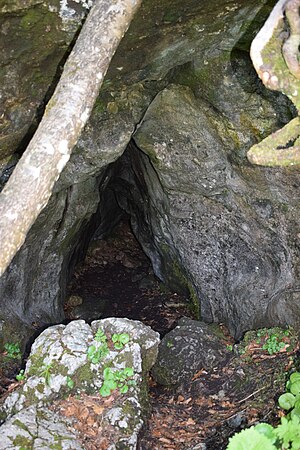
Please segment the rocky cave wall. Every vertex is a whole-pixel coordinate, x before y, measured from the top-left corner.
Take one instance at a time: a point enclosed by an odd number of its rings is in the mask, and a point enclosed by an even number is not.
[[[249,59],[249,44],[273,6],[264,1],[244,0],[233,1],[164,0],[159,3],[145,0],[115,55],[91,117],[56,187],[51,200],[32,228],[25,243],[0,281],[0,316],[4,341],[12,332],[28,334],[35,328],[64,320],[63,302],[67,280],[75,264],[95,232],[104,233],[118,221],[121,207],[130,214],[134,231],[159,276],[172,286],[187,289],[204,320],[225,322],[236,337],[252,327],[298,322],[299,313],[299,232],[297,222],[299,173],[298,169],[270,169],[251,167],[244,156],[250,146],[290,120],[294,112],[286,97],[266,91],[259,82]],[[26,0],[3,3],[0,9],[1,34],[5,37],[1,51],[3,66],[1,75],[3,118],[0,157],[1,179],[3,185],[37,123],[58,73],[60,62],[65,56],[90,2]]]

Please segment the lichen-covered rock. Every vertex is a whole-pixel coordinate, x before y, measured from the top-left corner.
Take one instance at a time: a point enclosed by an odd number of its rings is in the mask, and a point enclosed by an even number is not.
[[[90,326],[82,320],[71,322],[67,325],[59,325],[47,328],[34,342],[26,366],[24,383],[6,398],[1,408],[1,413],[6,415],[7,420],[0,428],[1,435],[5,436],[6,443],[15,442],[19,435],[34,448],[51,448],[54,443],[53,437],[56,430],[66,426],[66,419],[57,416],[57,412],[48,410],[49,405],[55,400],[62,399],[66,393],[70,395],[91,394],[101,396],[98,392],[105,384],[105,369],[109,369],[110,373],[121,374],[125,369],[129,369],[129,375],[117,380],[116,386],[109,388],[108,396],[113,392],[119,393],[112,404],[103,411],[103,422],[115,426],[115,448],[135,449],[139,430],[141,429],[148,406],[146,375],[155,362],[158,350],[159,335],[148,327],[139,322],[115,318],[96,321]],[[129,341],[117,349],[111,337],[125,333]],[[35,416],[32,427],[38,427],[38,433],[31,429],[29,423]],[[128,393],[121,395],[123,384],[126,384]],[[59,448],[81,448],[78,440],[77,447],[67,447],[65,443]],[[47,434],[42,423],[49,421]],[[99,339],[97,331],[101,330]],[[49,447],[37,446],[43,444]]]
[[[62,417],[45,407],[43,409],[33,405],[24,409],[8,420],[0,427],[1,433],[0,450],[11,450],[24,449],[45,450],[53,448],[63,450],[82,450],[85,448],[78,442],[78,437],[74,429],[72,431],[72,421]]]
[[[183,318],[173,330],[165,335],[159,346],[159,352],[157,360],[152,370],[152,374],[154,378],[159,384],[166,385],[179,385],[190,381],[195,373],[202,369],[206,370],[210,370],[226,363],[230,356],[230,352],[226,348],[221,339],[211,327],[205,323]]]

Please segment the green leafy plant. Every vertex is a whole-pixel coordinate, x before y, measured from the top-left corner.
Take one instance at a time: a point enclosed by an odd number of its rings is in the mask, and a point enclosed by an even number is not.
[[[22,369],[16,376],[16,380],[19,381],[24,381],[26,377],[24,373],[24,369]]]
[[[270,355],[271,355],[278,352],[286,346],[286,343],[280,340],[280,337],[275,335],[274,333],[267,338],[265,343],[262,348],[265,350],[267,350]]]
[[[119,334],[113,334],[112,337],[112,341],[114,344],[115,349],[119,349],[117,350],[123,349],[123,348],[130,340],[130,338],[128,334],[126,333],[123,333]]]
[[[67,376],[66,379],[68,388],[71,389],[73,389],[75,384],[71,377],[69,376]]]
[[[100,360],[104,358],[109,353],[109,349],[107,345],[107,343],[105,343],[98,347],[94,345],[89,346],[87,354],[89,360],[94,364],[96,364],[100,362]]]
[[[287,392],[281,395],[278,400],[279,406],[288,412],[287,416],[281,418],[281,422],[276,428],[266,423],[262,423],[236,434],[229,440],[229,444],[226,450],[275,450],[279,449],[284,450],[300,450],[300,372],[295,372],[291,374],[286,386]]]
[[[281,417],[281,423],[274,431],[274,432],[281,444],[283,449],[287,449],[300,450],[300,422],[299,417],[294,416],[290,420],[285,417]]]
[[[229,439],[229,444],[226,450],[277,450],[270,439],[258,430],[256,430],[254,426],[250,428],[235,434],[232,438]]]
[[[89,346],[87,354],[89,360],[94,364],[95,364],[99,363],[101,359],[108,355],[109,351],[109,350],[107,342],[107,338],[102,329],[100,327],[96,332],[95,336],[95,340],[97,344]]]
[[[290,419],[283,417],[281,419],[281,424],[274,428],[271,425],[263,423],[259,424],[248,429],[235,434],[232,438],[229,439],[229,444],[226,450],[279,450],[277,449],[286,450],[290,449],[293,450],[300,450],[300,418],[295,416]]]
[[[297,416],[300,418],[300,372],[293,372],[290,376],[288,381],[286,385],[286,390],[287,392],[281,395],[278,400],[279,406],[283,409],[289,412],[290,417]]]
[[[21,352],[20,347],[18,343],[7,343],[4,345],[5,353],[6,351],[6,356],[13,359],[20,359],[22,355]]]
[[[119,389],[120,393],[124,394],[124,393],[128,392],[129,387],[137,383],[132,378],[134,374],[133,368],[125,368],[117,371],[117,370],[114,371],[108,367],[104,369],[103,374],[104,381],[99,391],[101,396],[106,397],[110,395],[114,390]]]
[[[95,335],[95,339],[96,341],[101,343],[105,343],[107,342],[107,338],[104,332],[101,328],[99,328],[96,333]]]
[[[51,377],[51,372],[52,374],[53,367],[52,363],[48,363],[50,364],[43,364],[41,368],[40,367],[39,375],[45,379],[45,384],[49,386]]]

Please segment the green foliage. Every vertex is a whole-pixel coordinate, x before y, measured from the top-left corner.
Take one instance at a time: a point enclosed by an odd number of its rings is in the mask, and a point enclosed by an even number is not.
[[[278,402],[280,407],[285,410],[289,410],[293,408],[295,404],[295,397],[293,394],[289,393],[284,393],[279,397]]]
[[[287,392],[281,395],[278,400],[279,406],[289,412],[287,416],[281,418],[281,423],[275,428],[268,424],[262,423],[236,434],[229,440],[229,444],[227,450],[274,450],[278,449],[285,450],[300,450],[300,372],[294,372],[290,377],[286,386]],[[261,434],[263,438],[259,438],[258,434]]]
[[[73,389],[75,384],[71,377],[69,376],[67,376],[67,385],[69,389]]]
[[[107,338],[105,334],[104,335],[104,331],[100,328],[99,328],[96,333],[95,336],[95,340],[100,343],[104,343],[103,344],[107,342]]]
[[[5,353],[6,351],[6,356],[13,359],[20,359],[22,355],[21,356],[21,352],[20,347],[18,343],[7,343],[4,345]]]
[[[167,345],[168,348],[172,348],[174,346],[172,342],[171,341],[167,341],[166,345]]]
[[[280,342],[280,337],[274,334],[273,334],[267,338],[265,343],[262,348],[265,350],[267,350],[270,355],[271,355],[278,352],[286,346],[285,342],[281,341]]]
[[[134,374],[133,368],[126,368],[119,370],[113,371],[110,367],[106,367],[103,372],[104,381],[101,387],[99,393],[100,391],[101,396],[105,397],[111,395],[112,392],[117,389],[123,394],[127,392],[130,386],[137,384],[132,378]]]
[[[19,381],[24,381],[26,377],[24,373],[24,369],[22,369],[16,376],[16,380]]]
[[[101,359],[108,355],[109,351],[109,349],[107,344],[106,342],[104,343],[98,347],[94,345],[89,346],[87,354],[89,360],[94,364],[95,364],[99,363]]]
[[[236,433],[233,437],[229,439],[229,444],[226,450],[276,450],[276,448],[268,438],[268,437],[263,434],[259,431],[254,428],[256,427],[251,427],[251,428],[244,430],[239,433]]]
[[[283,409],[290,412],[290,416],[296,415],[300,417],[299,413],[300,411],[300,372],[293,372],[290,376],[288,381],[286,385],[286,390],[287,392],[281,395],[278,400],[279,406]]]
[[[89,360],[94,364],[96,364],[100,362],[100,360],[104,358],[109,352],[109,350],[107,342],[107,338],[104,332],[100,327],[96,332],[95,336],[95,340],[98,344],[102,344],[100,345],[93,345],[89,346],[87,355]]]
[[[45,379],[45,384],[49,386],[50,382],[51,374],[53,368],[52,363],[48,363],[50,364],[43,364],[41,368],[40,367],[39,375]]]
[[[290,419],[282,416],[281,423],[278,427],[274,429],[274,433],[275,433],[282,446],[281,448],[285,449],[300,450],[300,418],[295,416]]]
[[[126,333],[123,333],[119,334],[113,334],[112,337],[112,341],[114,344],[115,349],[119,349],[117,350],[123,349],[124,346],[129,342],[130,338],[128,334]]]

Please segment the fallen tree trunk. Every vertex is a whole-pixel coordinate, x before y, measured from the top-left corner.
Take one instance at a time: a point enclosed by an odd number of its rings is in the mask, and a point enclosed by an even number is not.
[[[43,208],[47,205],[55,183],[68,160],[82,130],[88,119],[112,57],[142,0],[95,0],[94,5],[89,13],[74,47],[65,65],[62,75],[54,93],[46,108],[45,113],[37,130],[0,196],[0,277],[6,269],[14,256],[24,242],[30,228]]]

